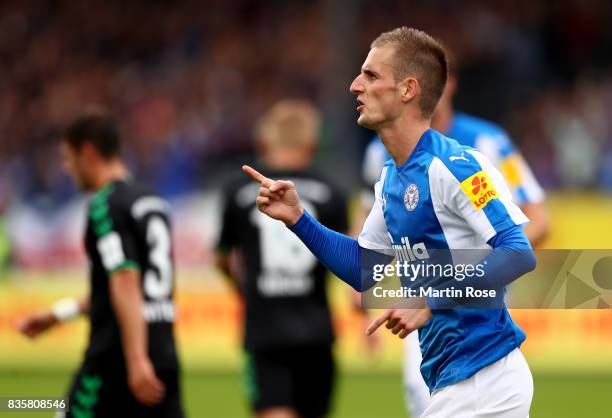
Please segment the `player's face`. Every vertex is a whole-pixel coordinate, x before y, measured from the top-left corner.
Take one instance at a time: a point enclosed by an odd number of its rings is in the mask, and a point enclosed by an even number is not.
[[[80,151],[74,149],[65,142],[63,142],[61,146],[63,161],[63,165],[66,172],[70,175],[81,190],[88,191],[92,189],[89,179],[88,170],[87,168],[89,164],[85,160],[82,150]]]
[[[350,91],[357,96],[357,110],[360,114],[357,123],[362,126],[375,130],[394,119],[399,115],[401,108],[401,96],[399,86],[394,77],[391,64],[395,48],[389,47],[380,47],[371,49],[362,67],[359,75],[355,78],[350,87]]]

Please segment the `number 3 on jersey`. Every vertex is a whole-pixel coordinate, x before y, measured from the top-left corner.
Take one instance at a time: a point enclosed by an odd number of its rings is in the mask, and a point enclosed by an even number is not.
[[[146,239],[149,246],[149,262],[152,268],[147,269],[144,273],[144,293],[149,299],[158,300],[169,299],[172,289],[173,269],[171,257],[171,239],[169,230],[164,220],[159,216],[154,215],[149,218],[146,228]],[[119,234],[113,231],[99,239],[97,246],[106,270],[112,272],[129,263],[126,259]]]
[[[158,216],[152,216],[149,220],[147,226],[146,239],[150,247],[149,260],[151,264],[157,271],[150,269],[145,272],[144,279],[144,291],[146,295],[152,299],[160,300],[169,298],[172,290],[173,267],[171,257],[171,239],[169,230],[166,224],[162,218]]]

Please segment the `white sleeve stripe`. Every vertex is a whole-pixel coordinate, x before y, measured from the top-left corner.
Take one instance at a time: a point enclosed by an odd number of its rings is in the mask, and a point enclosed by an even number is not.
[[[378,251],[391,249],[391,247],[387,246],[381,249],[381,245],[367,239],[362,236],[358,236],[358,243],[360,247],[371,250]]]
[[[497,233],[484,212],[475,210],[463,192],[459,181],[439,158],[434,158],[429,168],[429,173],[431,197],[435,212],[450,249],[457,248],[473,249],[486,247],[486,242]],[[470,212],[466,215],[456,213],[453,200],[453,193],[459,193],[466,201]]]
[[[382,208],[382,190],[388,167],[384,167],[382,171],[380,180],[375,184],[375,202],[365,222],[362,230],[358,238],[358,242],[362,247],[376,250],[391,249],[391,244],[388,233],[387,227]]]
[[[362,230],[358,238],[358,242],[362,247],[370,249],[391,249],[391,245],[385,220],[380,201],[377,199],[375,202],[373,207],[365,222]]]

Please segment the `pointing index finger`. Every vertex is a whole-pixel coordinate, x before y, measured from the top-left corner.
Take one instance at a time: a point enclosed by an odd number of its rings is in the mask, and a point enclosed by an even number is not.
[[[268,178],[264,176],[256,170],[251,167],[247,165],[243,165],[242,168],[243,172],[244,172],[250,176],[253,180],[258,182],[263,185],[269,185],[272,181]]]
[[[389,319],[392,313],[392,309],[387,309],[384,313],[384,314],[377,318],[370,324],[366,330],[366,335],[371,335],[385,322]]]

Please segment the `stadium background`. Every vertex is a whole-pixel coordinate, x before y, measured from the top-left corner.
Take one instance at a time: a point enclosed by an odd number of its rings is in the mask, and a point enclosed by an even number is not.
[[[0,396],[61,396],[81,356],[86,334],[85,320],[65,325],[32,343],[14,331],[15,320],[32,310],[44,308],[60,297],[86,291],[85,264],[81,247],[84,203],[61,170],[57,141],[59,131],[76,113],[95,102],[120,115],[128,162],[137,176],[153,184],[172,203],[178,266],[178,337],[183,363],[186,408],[190,416],[241,417],[247,413],[241,386],[240,305],[210,263],[218,226],[219,186],[245,162],[255,161],[251,130],[256,117],[278,99],[289,96],[310,98],[322,108],[325,116],[323,139],[315,164],[323,171],[333,171],[350,193],[358,192],[361,155],[370,134],[355,125],[354,101],[347,89],[367,52],[369,43],[379,32],[401,25],[417,26],[443,39],[452,51],[460,82],[456,103],[458,109],[500,122],[510,133],[549,194],[552,232],[544,248],[612,248],[612,71],[611,3],[604,1],[350,1],[132,1],[2,1],[0,3]],[[513,311],[528,337],[524,350],[535,375],[536,388],[532,417],[608,417],[612,411],[607,400],[612,387],[612,310]],[[391,336],[383,337],[383,351],[374,359],[368,358],[360,336],[365,325],[350,307],[341,284],[331,280],[341,370],[334,417],[404,416],[400,375],[401,344]]]

